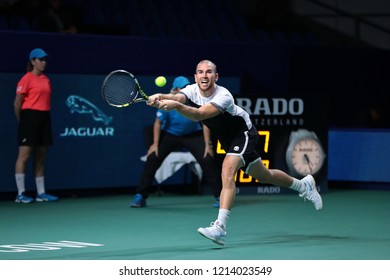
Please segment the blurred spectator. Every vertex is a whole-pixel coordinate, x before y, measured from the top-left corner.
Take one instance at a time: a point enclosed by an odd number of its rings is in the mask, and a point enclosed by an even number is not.
[[[390,114],[389,110],[390,102],[390,98],[388,97],[383,97],[375,102],[370,108],[368,117],[367,126],[370,128],[390,128]]]
[[[31,17],[36,14],[40,5],[40,1],[38,0],[0,0],[0,13],[4,15],[11,16],[11,17],[17,15],[22,16],[31,21]]]
[[[43,32],[58,32],[74,34],[79,32],[75,22],[74,16],[71,11],[63,7],[61,0],[45,0],[42,5],[41,10],[37,15],[35,25],[36,23],[36,30]]]
[[[17,3],[17,0],[0,0],[0,8],[8,8],[12,6],[16,1]]]

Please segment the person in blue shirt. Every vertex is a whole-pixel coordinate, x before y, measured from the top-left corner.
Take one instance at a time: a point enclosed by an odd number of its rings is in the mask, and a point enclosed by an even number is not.
[[[219,208],[219,197],[222,186],[222,182],[219,169],[215,160],[211,142],[211,133],[209,129],[200,122],[195,122],[183,116],[175,110],[168,112],[159,109],[156,114],[156,118],[153,127],[153,142],[147,152],[147,158],[141,177],[139,185],[136,190],[136,194],[130,206],[134,208],[147,207],[146,200],[152,187],[155,174],[166,157],[172,152],[178,148],[186,148],[194,157],[200,165],[207,183],[212,190],[215,200],[213,206]],[[174,79],[171,94],[176,94],[183,88],[191,83],[186,77],[179,76]]]

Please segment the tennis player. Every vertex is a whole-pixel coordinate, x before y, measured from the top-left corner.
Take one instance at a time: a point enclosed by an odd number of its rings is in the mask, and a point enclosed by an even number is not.
[[[320,210],[323,206],[322,198],[317,190],[314,178],[310,175],[299,180],[278,169],[267,169],[256,150],[258,139],[258,133],[247,112],[235,104],[232,94],[225,88],[216,84],[219,76],[216,65],[208,59],[198,62],[194,76],[196,82],[188,86],[175,95],[169,94],[154,94],[149,98],[148,105],[167,111],[175,110],[184,116],[194,121],[202,121],[218,138],[226,154],[222,166],[222,189],[220,197],[220,207],[217,218],[209,227],[199,228],[198,232],[205,237],[220,245],[224,245],[225,241],[227,224],[235,198],[236,188],[234,177],[240,168],[247,174],[262,182],[292,189],[298,192],[299,196],[312,202],[316,210]]]
[[[214,156],[213,150],[210,144],[211,135],[210,130],[199,122],[194,122],[175,111],[168,112],[163,110],[157,110],[156,117],[153,127],[153,141],[148,150],[146,163],[142,172],[139,186],[137,187],[136,194],[130,206],[134,208],[147,207],[146,201],[152,188],[152,185],[156,171],[158,170],[167,156],[178,148],[185,148],[191,153],[200,165],[207,182],[212,191],[214,198],[213,206],[217,208],[219,207],[220,194],[222,182],[221,183],[220,171],[217,166]],[[177,76],[174,80],[170,94],[175,95],[183,88],[187,86],[190,82],[185,76]]]

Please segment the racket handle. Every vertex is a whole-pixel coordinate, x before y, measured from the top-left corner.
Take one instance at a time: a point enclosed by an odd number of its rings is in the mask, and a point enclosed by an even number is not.
[[[145,102],[146,102],[148,101],[143,98],[136,98],[138,99],[134,99],[132,103]]]

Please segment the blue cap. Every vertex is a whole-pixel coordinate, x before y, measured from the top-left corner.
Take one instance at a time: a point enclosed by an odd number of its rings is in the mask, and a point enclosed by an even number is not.
[[[182,76],[179,76],[175,78],[173,82],[173,85],[172,85],[175,90],[175,88],[179,88],[181,89],[190,84],[190,82],[186,77]]]
[[[43,49],[39,48],[37,48],[33,49],[30,53],[29,58],[31,60],[37,58],[41,59],[39,58],[47,57],[48,55]]]

